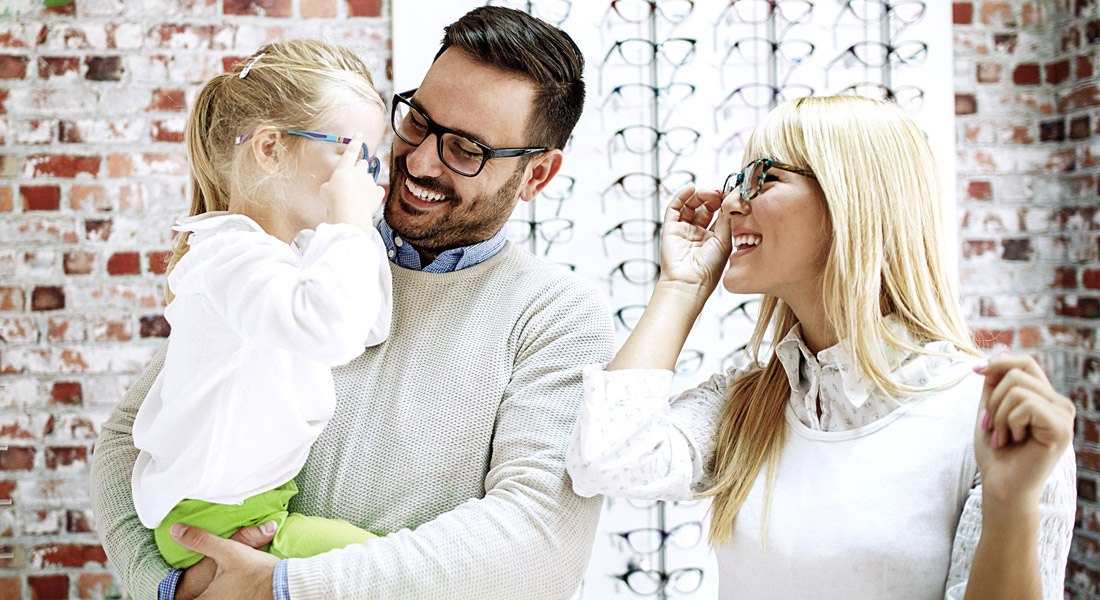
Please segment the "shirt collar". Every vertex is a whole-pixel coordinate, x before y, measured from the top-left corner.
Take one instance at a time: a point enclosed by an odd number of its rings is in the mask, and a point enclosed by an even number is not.
[[[402,268],[432,273],[449,273],[475,266],[497,254],[504,246],[507,240],[506,230],[502,228],[489,239],[467,246],[446,250],[439,254],[428,266],[422,266],[419,254],[411,244],[401,238],[384,219],[378,223],[377,228],[387,249],[387,255],[392,262]]]
[[[824,370],[835,371],[842,384],[843,395],[852,406],[860,409],[875,390],[875,385],[858,370],[847,339],[813,354],[803,340],[801,324],[796,323],[776,348],[776,355],[784,369],[792,390],[808,390],[815,387],[812,380],[819,380]],[[932,374],[944,365],[951,362],[950,358],[931,356],[929,360],[913,361],[915,353],[883,343],[881,349],[885,356],[887,368],[893,380],[902,385],[914,387],[925,387],[931,383]],[[886,325],[895,337],[910,345],[921,345],[920,341],[894,316],[886,316]],[[954,347],[949,342],[934,342],[924,346],[928,351],[948,354],[953,353]]]

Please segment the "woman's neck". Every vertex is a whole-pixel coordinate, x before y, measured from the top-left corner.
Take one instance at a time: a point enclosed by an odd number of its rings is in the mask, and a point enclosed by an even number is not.
[[[790,306],[801,326],[803,340],[809,350],[815,354],[838,343],[838,337],[836,331],[828,321],[823,302],[819,297],[807,302],[804,297],[801,302],[791,302],[784,299],[784,302]]]

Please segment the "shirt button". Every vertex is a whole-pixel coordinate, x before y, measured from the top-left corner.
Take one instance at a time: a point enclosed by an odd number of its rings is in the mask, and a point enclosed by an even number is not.
[[[399,237],[395,236],[395,245],[399,248],[403,246],[403,240]]]
[[[394,258],[396,253],[395,252],[394,250],[389,250],[388,253],[388,257],[390,258]]]

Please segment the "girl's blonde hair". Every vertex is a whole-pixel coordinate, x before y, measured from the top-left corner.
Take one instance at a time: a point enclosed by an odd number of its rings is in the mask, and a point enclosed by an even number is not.
[[[254,190],[264,177],[251,162],[247,144],[237,144],[236,138],[265,126],[281,129],[312,129],[334,117],[341,100],[351,97],[375,103],[384,114],[384,103],[375,88],[372,76],[365,62],[349,49],[317,40],[298,39],[265,44],[250,57],[237,62],[232,71],[215,76],[200,89],[190,112],[185,133],[190,178],[191,216],[211,211],[228,210],[230,196]],[[188,250],[188,234],[183,234],[177,241],[168,265],[169,271]],[[292,136],[282,136],[280,152],[287,156],[300,144],[309,140]]]
[[[945,340],[964,353],[977,355],[959,306],[955,283],[949,276],[941,207],[942,199],[938,171],[925,136],[911,119],[891,103],[856,96],[804,97],[782,104],[769,113],[749,138],[743,160],[766,157],[813,171],[825,195],[829,222],[823,226],[830,236],[823,278],[824,313],[838,338],[845,341],[859,371],[880,390],[895,398],[931,392],[892,381],[886,356],[891,348],[926,354],[919,342]],[[703,494],[714,497],[709,540],[716,546],[729,539],[736,516],[761,470],[767,466],[764,523],[766,532],[769,500],[784,439],[785,409],[791,389],[783,368],[773,352],[761,368],[751,370],[738,379],[718,422],[712,487]],[[766,295],[749,345],[757,355],[770,324],[774,348],[798,321],[793,311],[778,298]],[[884,316],[893,315],[918,344],[893,334]]]

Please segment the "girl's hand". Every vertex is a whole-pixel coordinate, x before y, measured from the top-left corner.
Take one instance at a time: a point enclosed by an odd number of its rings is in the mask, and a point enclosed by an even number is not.
[[[661,280],[666,283],[684,285],[698,288],[707,295],[715,289],[732,251],[732,241],[730,233],[730,220],[721,213],[722,196],[719,191],[696,191],[693,185],[689,185],[676,194],[665,211],[660,251],[661,267]]]
[[[983,494],[988,500],[1018,507],[1036,507],[1044,483],[1063,452],[1072,439],[1076,409],[1072,401],[1056,392],[1033,358],[1000,353],[988,360],[988,364],[974,369],[985,377],[975,441],[976,460],[982,477]]]
[[[375,183],[366,160],[359,160],[358,154],[363,147],[363,135],[357,132],[346,146],[329,180],[320,187],[321,198],[328,203],[329,222],[354,224],[368,231],[373,228],[373,216],[381,205],[385,191]]]

